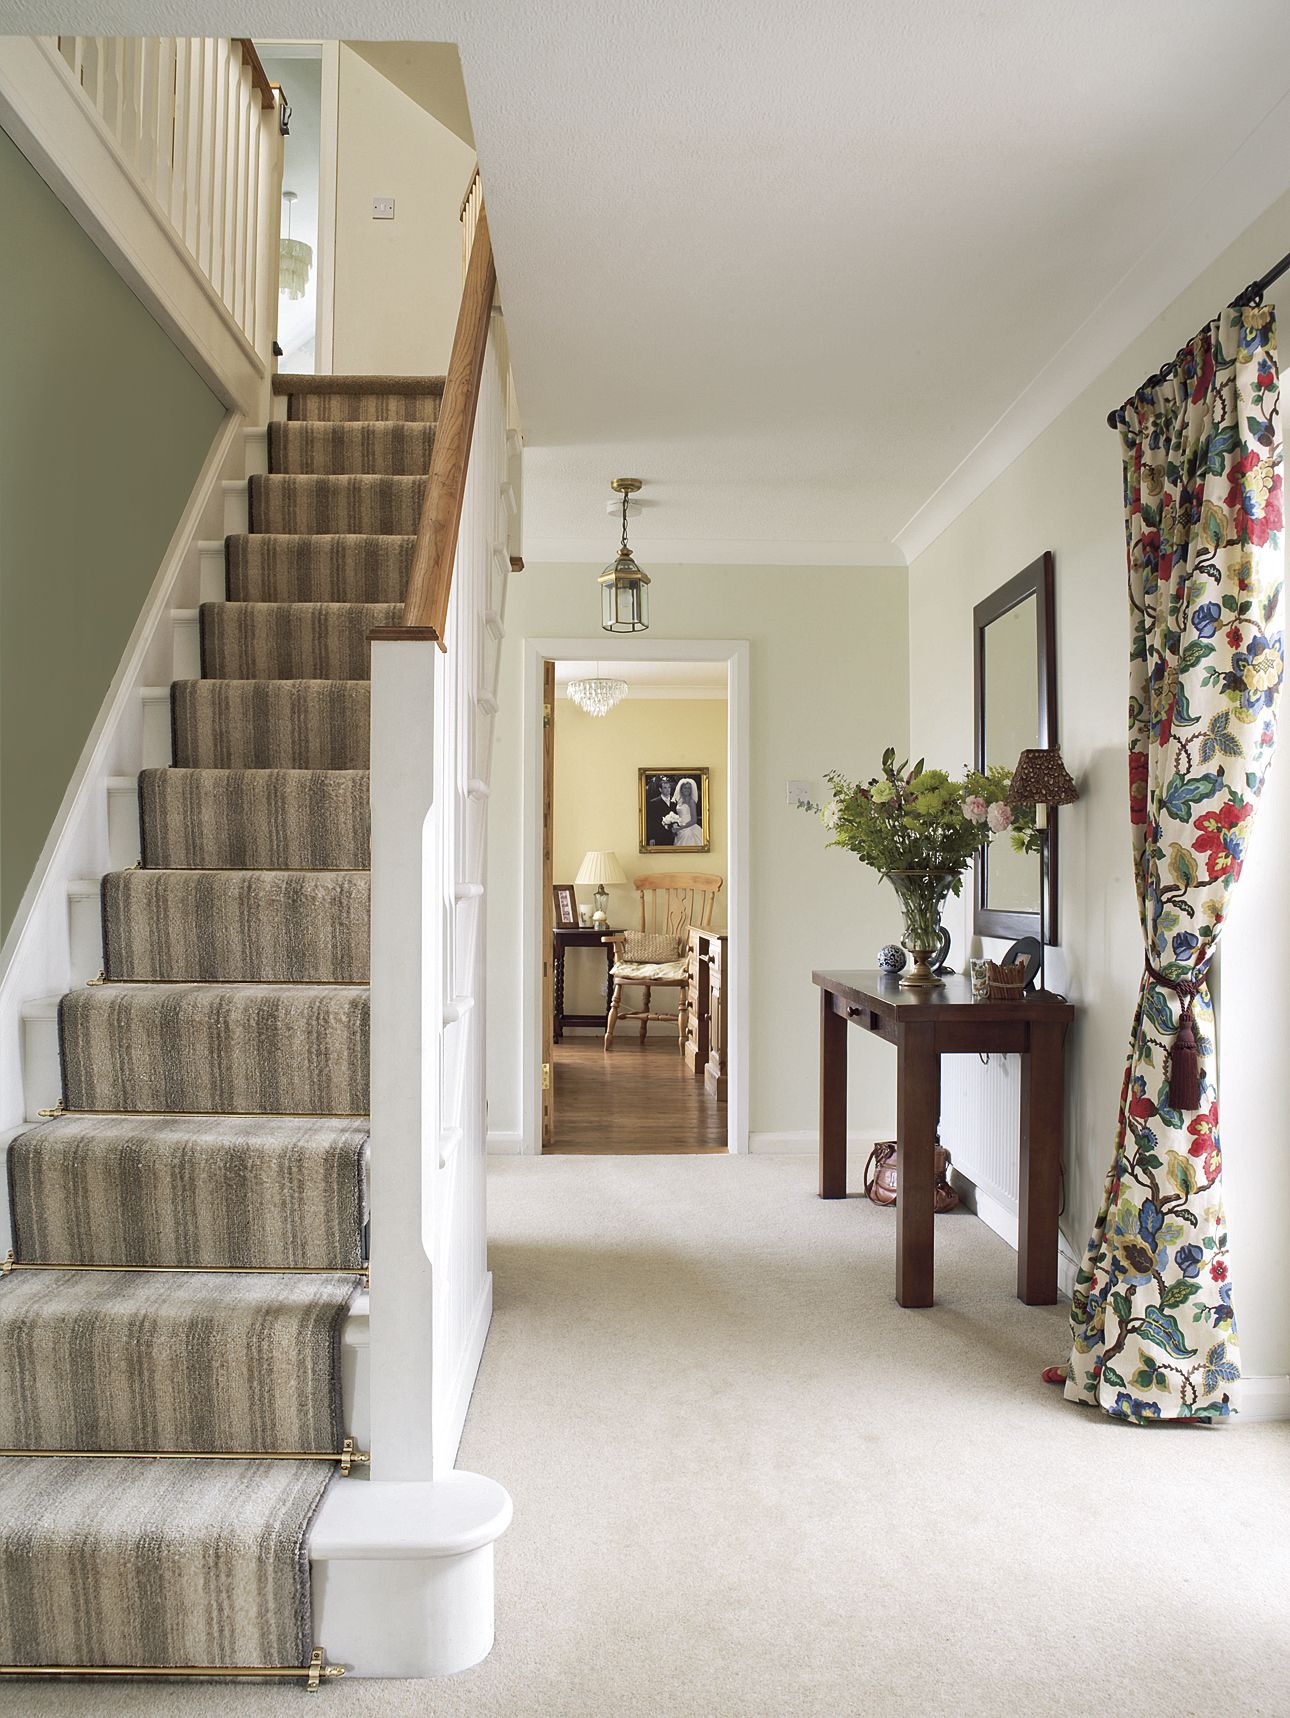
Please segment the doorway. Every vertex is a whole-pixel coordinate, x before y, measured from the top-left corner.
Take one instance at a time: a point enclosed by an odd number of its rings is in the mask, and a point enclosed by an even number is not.
[[[525,1148],[575,1154],[673,1154],[746,1149],[744,961],[746,814],[746,645],[669,640],[628,661],[598,659],[606,640],[526,641],[526,799],[529,971],[539,982],[526,986],[526,1044],[533,1054],[534,1094],[526,1103]],[[641,931],[676,941],[652,946],[643,976],[661,983],[630,982],[622,969],[633,950],[603,938]],[[602,711],[578,684],[589,679],[610,682],[611,706]]]
[[[281,88],[290,126],[284,140],[278,316],[279,371],[284,374],[324,374],[331,371],[336,162],[338,44],[318,41],[260,41],[256,44],[269,79]]]

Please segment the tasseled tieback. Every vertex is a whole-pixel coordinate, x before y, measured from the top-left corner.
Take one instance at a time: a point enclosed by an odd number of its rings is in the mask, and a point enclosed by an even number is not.
[[[1155,983],[1173,992],[1182,1003],[1174,1044],[1169,1054],[1169,1104],[1174,1111],[1194,1111],[1200,1107],[1200,1080],[1199,1055],[1194,1026],[1193,1003],[1202,983],[1193,979],[1174,980],[1166,977],[1154,966],[1148,956],[1146,960],[1146,972]]]

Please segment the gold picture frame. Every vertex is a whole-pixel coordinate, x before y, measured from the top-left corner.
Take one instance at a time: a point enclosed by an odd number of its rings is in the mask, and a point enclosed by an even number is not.
[[[709,771],[707,767],[665,768],[642,767],[638,770],[639,848],[640,853],[708,853],[711,849]]]

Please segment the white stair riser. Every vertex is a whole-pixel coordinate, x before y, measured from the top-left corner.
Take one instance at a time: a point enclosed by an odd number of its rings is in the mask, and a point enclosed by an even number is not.
[[[246,428],[244,435],[245,474],[247,478],[256,475],[264,475],[268,473],[268,427]]]
[[[87,982],[98,975],[103,965],[101,890],[99,882],[91,880],[78,880],[68,884],[69,957],[73,984]]]
[[[178,680],[188,680],[201,678],[201,656],[199,610],[195,608],[172,610],[173,642],[173,679]]]
[[[143,687],[140,692],[142,711],[141,744],[142,764],[143,769],[168,767],[172,760],[171,729],[171,693],[169,687]]]
[[[248,532],[248,486],[244,480],[225,480],[222,485],[224,509],[224,535],[239,535]]]
[[[225,546],[222,541],[203,541],[198,544],[199,564],[199,601],[203,603],[224,601],[227,593]]]
[[[57,1017],[59,997],[47,997],[26,1002],[21,1009],[21,1060],[25,1119],[29,1122],[37,1122],[39,1110],[55,1108],[61,1100],[62,1086]]]
[[[127,870],[140,860],[140,823],[138,782],[136,776],[109,777],[106,785],[108,826],[109,866],[111,870]]]

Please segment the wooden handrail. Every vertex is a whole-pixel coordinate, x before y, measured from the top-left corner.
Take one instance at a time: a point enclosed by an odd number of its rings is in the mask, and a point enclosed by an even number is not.
[[[415,541],[402,627],[377,629],[372,638],[431,637],[445,649],[446,623],[471,442],[480,391],[496,277],[486,213],[481,209],[465,283],[433,444],[429,474]]]
[[[236,38],[245,62],[250,67],[253,86],[259,94],[262,108],[271,109],[275,104],[274,86],[270,80],[252,40],[247,38]]]

